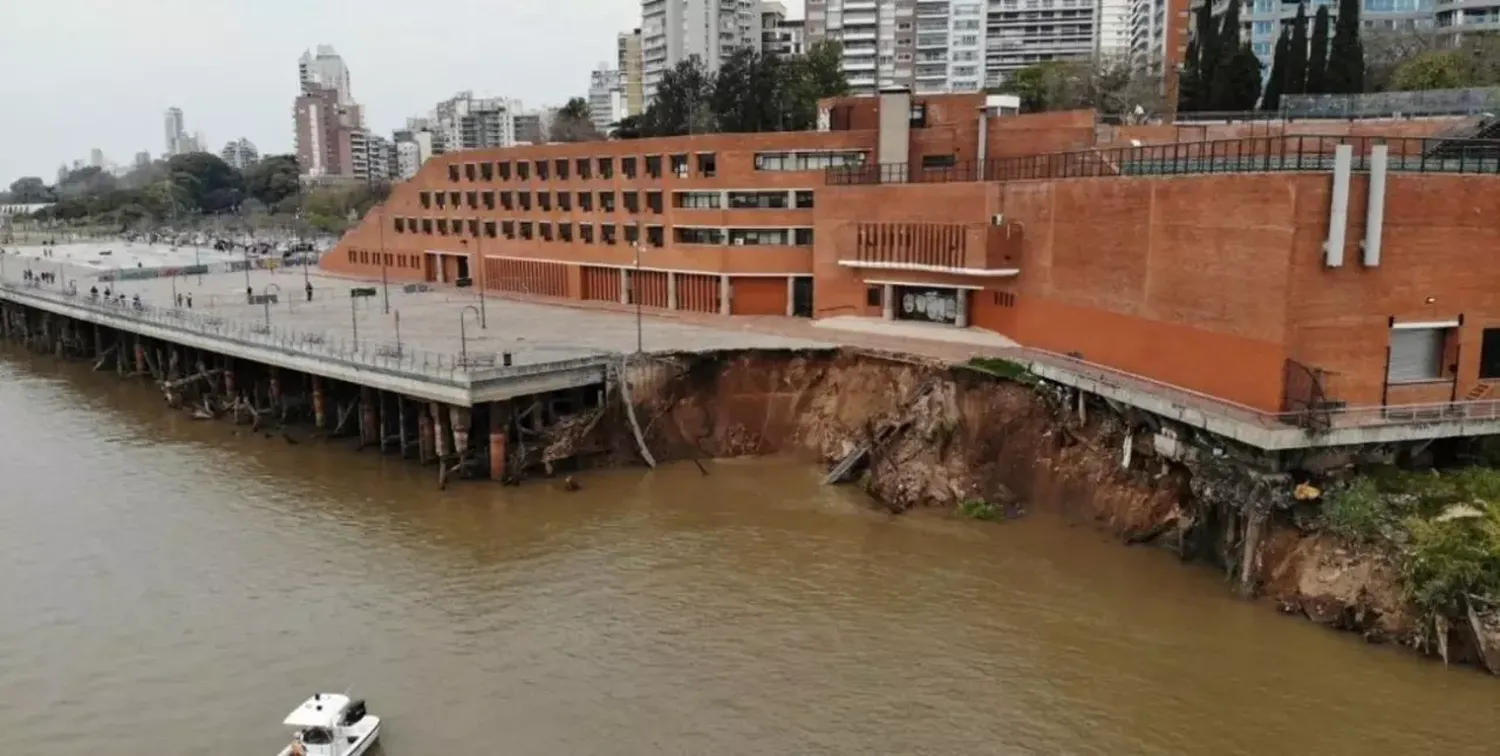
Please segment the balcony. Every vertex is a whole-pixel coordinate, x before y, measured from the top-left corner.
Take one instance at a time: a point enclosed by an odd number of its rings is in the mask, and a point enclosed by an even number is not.
[[[847,58],[843,61],[841,66],[844,71],[849,73],[862,72],[869,72],[873,73],[877,68],[877,63],[875,58],[872,57],[868,58]]]
[[[867,270],[890,270],[933,273],[990,278],[1007,278],[1020,275],[1019,262],[1024,233],[1019,224],[1003,222],[999,225],[875,223],[862,223],[857,226],[853,250],[840,250],[837,263],[843,267]]]

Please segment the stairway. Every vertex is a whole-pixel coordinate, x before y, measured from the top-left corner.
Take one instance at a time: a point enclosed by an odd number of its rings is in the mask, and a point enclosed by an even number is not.
[[[1481,121],[1475,126],[1438,135],[1432,140],[1433,146],[1425,150],[1422,157],[1426,159],[1451,160],[1465,160],[1500,159],[1500,142],[1493,144],[1477,144],[1472,140],[1500,140],[1500,117],[1493,117]]]
[[[1464,401],[1472,402],[1484,399],[1490,394],[1495,384],[1492,382],[1481,382],[1475,384],[1464,398]]]

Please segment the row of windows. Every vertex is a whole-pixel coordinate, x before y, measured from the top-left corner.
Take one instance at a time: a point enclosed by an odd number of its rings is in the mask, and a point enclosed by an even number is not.
[[[535,221],[430,218],[414,219],[396,218],[395,232],[479,237],[511,239],[572,242],[575,238],[584,243],[616,244],[621,237],[625,243],[633,244],[639,241],[641,225],[604,223],[599,224],[583,223]],[[674,242],[683,244],[747,246],[811,246],[813,242],[813,228],[734,228],[672,227]],[[659,225],[645,225],[646,243],[652,246],[663,246],[664,227]]]
[[[467,208],[494,210],[497,205],[506,210],[531,210],[533,206],[544,211],[572,211],[575,205],[579,211],[592,212],[596,205],[603,212],[614,212],[616,208],[616,191],[591,192],[503,191],[419,191],[419,204],[424,209]],[[726,207],[733,209],[810,209],[814,207],[813,191],[807,190],[783,190],[761,191],[740,191],[701,192],[683,191],[673,192],[673,206],[678,208],[715,209]],[[617,192],[626,212],[640,212],[644,193],[644,208],[653,213],[662,213],[663,192],[657,190],[631,191]]]
[[[365,250],[349,249],[348,258],[351,263],[383,265],[387,267],[419,269],[421,265],[421,255],[414,254],[384,253],[384,261],[381,260],[382,253]]]
[[[527,160],[512,160],[454,163],[447,165],[450,182],[532,181],[565,180],[575,177],[581,180],[614,179],[617,163],[619,173],[626,179],[636,179],[643,172],[648,178],[661,179],[666,171],[679,178],[694,176],[709,178],[717,175],[717,159],[714,152],[639,156],[563,158]],[[834,151],[811,150],[807,151],[765,152],[755,154],[754,168],[763,171],[806,171],[865,162],[867,153],[859,150]]]

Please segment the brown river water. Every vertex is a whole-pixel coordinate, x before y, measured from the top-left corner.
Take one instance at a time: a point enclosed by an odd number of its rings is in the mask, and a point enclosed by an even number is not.
[[[273,754],[286,742],[280,719],[310,691],[351,689],[385,719],[386,756],[789,754],[1273,754],[1492,754],[1500,752],[1500,682],[1322,629],[1232,597],[1217,574],[1042,517],[1000,525],[872,513],[857,490],[820,487],[816,469],[780,461],[732,461],[708,465],[588,473],[576,494],[536,481],[517,489],[468,482],[439,493],[433,470],[323,442],[289,444],[168,410],[149,387],[11,351],[0,355],[0,754],[14,756]]]

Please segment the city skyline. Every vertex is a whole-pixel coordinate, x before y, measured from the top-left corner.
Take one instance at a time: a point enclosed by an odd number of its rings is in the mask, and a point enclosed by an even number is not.
[[[483,45],[456,45],[447,27],[408,23],[403,5],[387,0],[311,3],[265,0],[252,6],[233,0],[162,0],[143,6],[100,7],[85,0],[59,0],[50,4],[20,6],[0,29],[0,65],[20,71],[40,60],[49,60],[47,77],[7,77],[0,86],[5,102],[25,103],[53,117],[8,121],[3,132],[27,149],[0,151],[0,189],[21,176],[53,177],[57,166],[98,148],[119,162],[145,149],[157,156],[163,149],[163,114],[169,106],[183,109],[191,132],[248,137],[264,155],[295,153],[293,118],[288,104],[296,93],[296,80],[287,73],[304,51],[325,43],[336,47],[353,73],[353,87],[372,131],[387,135],[453,92],[493,93],[538,105],[560,104],[572,97],[587,97],[591,73],[601,60],[613,60],[619,32],[639,26],[642,8],[638,0],[566,0],[499,11],[483,0],[455,0],[446,10],[489,29]],[[259,41],[254,45],[225,45],[221,36],[229,27]],[[173,45],[147,44],[149,35],[160,28],[173,28]],[[56,33],[65,28],[70,38],[70,55],[55,56]],[[563,58],[555,52],[565,38],[576,51]],[[787,2],[789,13],[801,14],[801,1]]]

